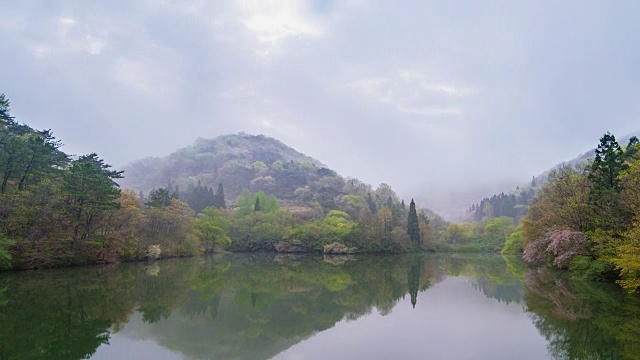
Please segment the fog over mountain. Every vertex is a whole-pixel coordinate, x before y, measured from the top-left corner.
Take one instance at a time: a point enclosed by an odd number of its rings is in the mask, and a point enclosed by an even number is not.
[[[54,135],[66,143],[65,152],[80,154],[95,151],[116,168],[145,156],[164,156],[199,139],[244,131],[273,137],[341,173],[375,185],[385,181],[403,196],[425,199],[422,205],[441,210],[520,185],[552,166],[591,149],[605,131],[622,136],[638,130],[640,84],[638,15],[640,3],[631,1],[605,2],[500,1],[491,3],[423,1],[368,2],[353,0],[199,2],[137,1],[65,2],[26,1],[5,1],[0,19],[2,90],[11,100],[14,117],[37,128],[54,129]]]

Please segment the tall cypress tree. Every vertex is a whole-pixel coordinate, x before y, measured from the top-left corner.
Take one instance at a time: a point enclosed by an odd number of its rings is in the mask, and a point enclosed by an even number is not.
[[[226,207],[224,191],[222,183],[219,183],[217,190],[217,191],[214,198],[215,200],[214,206],[215,206],[220,209],[226,209]]]
[[[407,231],[410,239],[415,246],[420,246],[420,237],[419,222],[416,209],[414,200],[412,199],[410,203],[409,211],[408,216],[408,224]]]

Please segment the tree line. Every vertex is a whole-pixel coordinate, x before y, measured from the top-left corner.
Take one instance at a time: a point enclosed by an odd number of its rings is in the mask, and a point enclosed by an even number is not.
[[[2,94],[0,99],[0,268],[38,268],[129,261],[162,257],[187,256],[224,249],[239,250],[326,252],[401,252],[427,248],[436,241],[436,231],[423,209],[417,210],[413,201],[407,210],[404,203],[388,185],[382,184],[375,190],[355,179],[343,179],[329,169],[313,170],[318,178],[312,188],[303,188],[291,197],[304,197],[307,189],[312,197],[302,207],[282,208],[274,195],[267,196],[262,190],[252,194],[246,188],[231,209],[227,209],[223,185],[219,183],[216,190],[199,182],[182,189],[170,186],[154,189],[146,195],[134,190],[121,190],[116,180],[123,178],[123,171],[115,170],[95,153],[73,157],[60,150],[61,142],[55,138],[50,130],[37,130],[18,122],[10,115],[10,101]]]

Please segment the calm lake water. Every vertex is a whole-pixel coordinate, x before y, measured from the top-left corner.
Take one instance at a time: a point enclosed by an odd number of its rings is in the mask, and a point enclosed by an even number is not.
[[[640,305],[637,296],[631,296],[613,286],[573,280],[544,268],[530,269],[517,260],[491,255],[337,256],[226,254],[217,256],[109,266],[0,274],[0,359],[401,359],[640,359]]]

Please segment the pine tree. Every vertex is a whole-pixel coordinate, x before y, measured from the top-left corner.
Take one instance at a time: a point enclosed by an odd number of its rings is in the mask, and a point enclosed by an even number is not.
[[[638,148],[639,139],[635,136],[632,136],[629,140],[629,142],[624,152],[624,159],[625,161],[629,161],[637,154]]]
[[[224,191],[222,183],[219,183],[214,199],[214,206],[220,209],[226,209],[226,207]]]
[[[65,210],[73,225],[73,248],[78,249],[82,241],[90,237],[98,229],[95,225],[99,220],[101,214],[109,210],[116,209],[121,205],[116,200],[121,196],[119,186],[114,180],[122,177],[123,171],[110,170],[111,166],[107,164],[94,153],[78,157],[73,163],[71,167],[65,170],[61,192],[65,200]]]
[[[626,213],[624,207],[620,205],[620,194],[621,188],[618,176],[627,166],[624,161],[624,153],[613,135],[608,132],[601,138],[596,151],[596,155],[589,172],[588,178],[592,185],[589,191],[589,202],[592,206],[596,214],[594,226],[609,230],[615,229],[623,222],[630,220],[631,215]]]
[[[254,208],[254,212],[257,212],[261,210],[260,201],[259,197],[258,199],[257,197],[256,200]]]
[[[416,209],[414,200],[412,199],[410,203],[408,218],[408,224],[407,231],[410,239],[416,247],[421,245],[420,238],[419,222]]]

